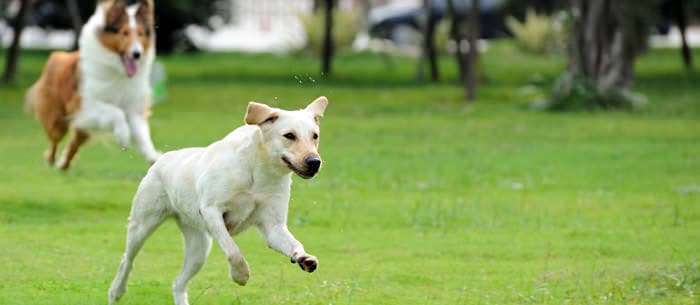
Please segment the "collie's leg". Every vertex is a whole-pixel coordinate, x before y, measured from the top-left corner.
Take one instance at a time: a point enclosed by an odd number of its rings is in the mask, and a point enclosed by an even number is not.
[[[172,285],[173,296],[176,305],[188,305],[187,285],[190,279],[195,276],[202,267],[211,249],[211,238],[205,231],[180,223],[178,223],[183,235],[184,243],[184,260],[182,269],[180,273],[174,281]]]
[[[130,141],[130,129],[127,123],[125,113],[119,108],[113,105],[97,101],[89,101],[83,100],[81,110],[72,117],[71,126],[77,129],[86,130],[91,130],[95,129],[112,131],[119,145],[123,148],[128,148]]]
[[[127,290],[127,283],[129,274],[133,266],[134,259],[146,240],[165,219],[170,215],[167,208],[167,196],[164,191],[161,183],[155,174],[149,171],[141,183],[134,199],[128,225],[126,243],[126,249],[123,256],[117,273],[110,287],[108,295],[110,305],[120,299]]]
[[[127,117],[131,131],[131,135],[133,138],[139,152],[145,157],[148,162],[152,164],[159,158],[161,154],[155,150],[150,134],[150,129],[147,120],[143,114],[129,114]]]
[[[49,166],[53,166],[55,162],[55,157],[57,150],[58,145],[58,141],[56,141],[50,140],[49,146],[44,153],[44,156],[45,160]]]
[[[40,118],[40,120],[43,126],[48,139],[49,139],[49,146],[44,153],[44,157],[48,165],[52,166],[55,161],[55,157],[58,145],[68,131],[68,125],[63,114],[61,113],[57,113],[53,114],[48,114],[44,117]]]
[[[78,129],[74,129],[72,137],[70,141],[64,149],[63,154],[57,165],[58,168],[62,170],[67,170],[70,166],[71,162],[81,146],[88,140],[89,136],[87,132]]]

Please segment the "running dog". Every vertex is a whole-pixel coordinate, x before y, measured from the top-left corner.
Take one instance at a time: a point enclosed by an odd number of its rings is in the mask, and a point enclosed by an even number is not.
[[[27,92],[24,109],[33,115],[42,125],[50,143],[45,155],[48,165],[54,165],[57,145],[71,128],[73,133],[56,167],[66,171],[81,145],[86,142],[91,131],[100,130],[112,131],[120,147],[127,148],[133,139],[140,153],[152,164],[160,155],[152,143],[148,122],[151,89],[149,81],[150,72],[155,56],[154,7],[152,0],[143,0],[130,6],[123,0],[102,0],[98,4],[95,12],[82,29],[79,40],[79,52],[52,52],[39,79]]]
[[[312,272],[318,267],[318,259],[306,252],[302,244],[294,238],[287,228],[287,214],[290,195],[292,172],[304,179],[312,178],[319,170],[322,162],[318,153],[319,137],[319,123],[328,102],[325,97],[319,97],[302,110],[288,111],[253,102],[249,103],[245,117],[245,125],[236,129],[221,140],[202,148],[188,148],[166,153],[152,166],[141,182],[134,198],[127,228],[126,249],[108,294],[110,305],[120,299],[126,291],[128,278],[135,257],[145,241],[162,222],[171,218],[176,220],[184,238],[184,266],[172,285],[175,305],[188,305],[186,288],[189,281],[202,267],[208,255],[213,236],[228,259],[230,278],[239,285],[245,285],[249,278],[249,267],[241,251],[231,237],[254,225],[262,234],[271,248],[285,255],[307,272]]]

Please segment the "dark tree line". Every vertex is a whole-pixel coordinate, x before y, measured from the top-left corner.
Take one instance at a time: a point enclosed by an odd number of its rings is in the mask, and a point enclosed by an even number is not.
[[[8,52],[3,78],[6,83],[13,80],[17,69],[21,37],[25,25],[36,25],[47,28],[66,29],[72,29],[76,34],[73,49],[77,48],[77,38],[83,23],[94,13],[97,0],[19,0],[20,8],[16,16],[0,16],[0,18],[8,18],[13,29],[14,36]],[[160,53],[171,53],[177,48],[192,51],[193,47],[184,37],[182,31],[188,24],[200,24],[205,25],[212,15],[221,15],[224,19],[229,18],[228,14],[229,10],[227,6],[230,2],[226,0],[177,0],[169,1],[155,0],[156,10],[156,45]],[[128,3],[140,2],[138,0],[124,0]],[[5,4],[1,0],[0,5]]]

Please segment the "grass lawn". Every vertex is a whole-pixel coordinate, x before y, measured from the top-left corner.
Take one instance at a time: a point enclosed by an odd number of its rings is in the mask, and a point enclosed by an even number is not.
[[[416,85],[413,60],[361,54],[338,57],[331,80],[318,77],[318,62],[313,58],[234,54],[179,55],[161,58],[169,74],[168,101],[155,106],[151,121],[155,144],[161,151],[209,144],[241,125],[247,101],[254,100],[285,108],[300,108],[320,94],[331,100],[323,122],[321,148],[325,169],[311,181],[294,178],[289,224],[290,229],[321,262],[314,274],[304,273],[282,256],[268,249],[254,229],[236,238],[251,267],[251,281],[241,288],[228,279],[228,267],[216,244],[207,263],[188,289],[194,304],[700,304],[700,274],[700,74],[684,72],[678,51],[653,51],[640,59],[635,89],[650,98],[648,108],[637,112],[536,113],[525,110],[526,103],[558,75],[565,65],[561,58],[525,55],[506,45],[498,45],[483,55],[484,80],[476,104],[463,105],[451,57],[442,59],[443,82]],[[106,304],[107,289],[116,271],[122,253],[131,198],[148,166],[134,150],[121,151],[109,136],[94,139],[81,153],[71,171],[63,174],[44,165],[42,153],[47,143],[38,124],[20,111],[24,91],[39,73],[47,53],[29,52],[22,59],[17,84],[0,86],[0,304]],[[174,222],[167,222],[152,236],[137,259],[128,292],[120,304],[171,304],[170,283],[179,271],[182,257],[181,240]]]

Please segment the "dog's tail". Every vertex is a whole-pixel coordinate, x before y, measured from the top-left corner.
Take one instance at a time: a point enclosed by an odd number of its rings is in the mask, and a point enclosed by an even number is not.
[[[33,116],[35,113],[36,93],[37,89],[37,85],[36,83],[30,87],[26,93],[25,97],[24,108],[25,113],[29,114]]]

